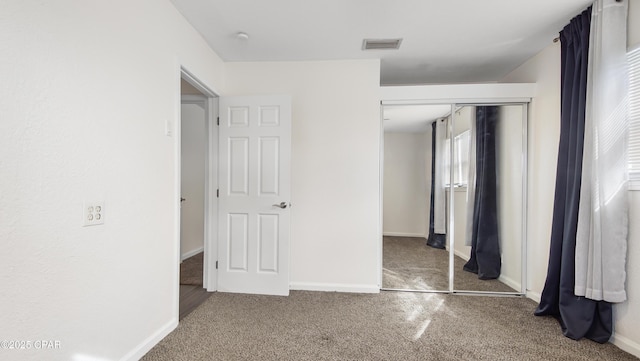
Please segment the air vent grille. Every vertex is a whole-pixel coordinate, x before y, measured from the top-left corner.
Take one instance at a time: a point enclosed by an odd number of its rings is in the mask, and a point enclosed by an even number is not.
[[[402,39],[364,39],[363,42],[362,50],[395,50],[399,49],[400,45],[401,45]]]

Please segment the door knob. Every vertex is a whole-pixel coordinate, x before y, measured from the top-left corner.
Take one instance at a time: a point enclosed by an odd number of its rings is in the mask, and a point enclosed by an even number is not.
[[[282,209],[288,208],[287,207],[287,202],[282,202],[279,204],[273,204],[274,207],[278,207]]]

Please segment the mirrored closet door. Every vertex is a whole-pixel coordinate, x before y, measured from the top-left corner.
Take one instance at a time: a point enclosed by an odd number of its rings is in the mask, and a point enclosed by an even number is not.
[[[383,184],[383,276],[382,287],[386,289],[425,291],[441,291],[446,292],[450,291],[449,252],[447,245],[447,222],[444,166],[450,154],[445,151],[444,140],[446,136],[448,123],[443,120],[450,115],[452,108],[452,104],[435,104],[431,105],[409,105],[387,106],[383,107],[384,145]]]
[[[525,292],[523,285],[524,274],[526,185],[526,103],[504,103],[500,104],[411,104],[383,106],[384,148],[383,175],[383,264],[382,289],[440,292],[521,294]]]
[[[526,104],[475,104],[470,105],[457,105],[453,115],[452,140],[447,144],[453,154],[450,172],[453,179],[453,195],[449,200],[453,203],[454,265],[454,291],[504,293],[523,293],[524,239],[524,215],[526,192]]]

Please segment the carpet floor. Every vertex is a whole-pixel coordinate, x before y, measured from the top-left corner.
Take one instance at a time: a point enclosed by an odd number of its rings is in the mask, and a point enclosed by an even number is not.
[[[536,304],[529,299],[514,297],[485,297],[399,292],[383,292],[379,294],[357,294],[301,291],[292,291],[289,297],[215,293],[204,303],[180,322],[177,328],[143,357],[145,361],[164,360],[446,360],[638,360],[611,344],[598,344],[589,340],[573,341],[563,336],[557,321],[553,318],[532,316]]]
[[[527,298],[470,296],[401,292],[382,292],[378,294],[357,294],[326,292],[292,291],[289,297],[220,293],[214,293],[202,304],[180,321],[178,327],[143,357],[144,361],[255,360],[558,360],[639,360],[611,344],[600,344],[587,340],[573,341],[563,336],[558,322],[554,318],[533,316],[537,304]],[[399,288],[413,287],[446,287],[446,267],[437,266],[447,260],[445,251],[425,247],[422,240],[414,242],[419,249],[430,254],[416,257],[417,251],[403,244],[400,248],[393,239],[385,240],[384,279]],[[414,267],[407,265],[407,260],[424,261],[425,257],[433,262]],[[469,279],[459,282],[477,282],[487,285],[472,274],[459,271]],[[435,276],[444,269],[444,283]],[[462,264],[456,264],[456,269],[461,269]]]
[[[411,237],[385,237],[383,239],[383,288],[421,290],[448,290],[449,251],[427,246],[425,238]],[[454,289],[458,290],[475,291],[516,292],[512,288],[497,280],[479,280],[477,275],[463,270],[465,262],[462,258],[454,256]]]
[[[180,265],[180,284],[183,285],[203,286],[203,252],[201,252],[184,260]]]

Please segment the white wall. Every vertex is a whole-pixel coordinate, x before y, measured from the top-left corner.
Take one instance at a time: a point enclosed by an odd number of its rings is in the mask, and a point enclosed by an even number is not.
[[[640,226],[636,220],[640,218],[640,191],[630,191],[630,201],[629,228],[627,257],[627,276],[626,287],[628,300],[625,302],[614,307],[615,324],[614,325],[615,331],[613,343],[625,350],[634,354],[635,356],[640,357],[640,327],[639,329],[640,319]],[[628,49],[634,49],[640,46],[640,4],[636,1],[629,1],[628,28]]]
[[[455,255],[466,261],[470,260],[471,250],[471,246],[466,246],[467,206],[467,188],[454,188],[454,251]],[[449,198],[449,189],[447,188],[446,197],[447,195],[447,203]],[[456,273],[464,271],[460,269],[455,269]]]
[[[527,251],[528,263],[527,275],[528,295],[538,301],[544,285],[549,253],[555,179],[560,125],[560,43],[553,43],[506,77],[504,82],[537,82],[537,93],[530,104],[529,109],[528,136],[528,168]]]
[[[462,108],[457,110],[455,115],[455,119],[453,133],[454,137],[459,135],[466,131],[470,130],[471,128],[472,121],[475,121],[475,106],[463,106]],[[447,118],[450,119],[450,117]]]
[[[178,324],[178,272],[177,216],[176,137],[165,137],[165,123],[179,124],[180,63],[213,88],[224,86],[224,64],[168,1],[146,0],[134,1],[55,1],[3,0],[0,4],[0,83],[0,155],[0,241],[1,245],[0,300],[0,339],[23,340],[60,340],[60,350],[0,350],[0,359],[25,360],[96,360],[136,359]],[[105,225],[82,228],[82,202],[93,199],[105,200]]]
[[[555,180],[560,123],[560,43],[550,45],[502,80],[506,82],[537,82],[537,95],[530,106],[529,137],[529,169],[528,246],[528,270],[530,297],[538,300],[543,288],[547,270]],[[640,358],[640,330],[637,326],[640,322],[640,235],[640,229],[637,222],[630,221],[627,266],[627,302],[614,305],[615,331],[612,343]],[[636,1],[629,1],[629,21],[628,42],[629,48],[637,47],[640,43],[640,6]],[[640,192],[630,191],[630,220],[637,219],[640,211]]]
[[[523,186],[522,157],[523,151],[522,130],[523,106],[519,105],[500,106],[500,116],[496,130],[497,182],[499,238],[500,242],[502,263],[500,280],[519,291],[522,284],[522,228]]]
[[[626,287],[628,300],[623,303],[614,306],[614,316],[615,318],[613,343],[640,358],[640,330],[638,326],[640,323],[640,226],[636,220],[640,218],[640,191],[632,191],[630,194],[630,201],[628,250],[627,267],[627,283]]]
[[[627,41],[628,49],[633,49],[640,46],[640,21],[638,21],[640,18],[640,5],[635,1],[629,1],[629,11],[627,21],[628,30],[627,35]]]
[[[185,199],[181,204],[180,251],[182,261],[204,250],[204,234],[205,180],[206,152],[207,148],[206,139],[206,114],[203,100],[202,104],[192,103],[183,103],[181,107],[181,197]]]
[[[226,95],[271,94],[292,94],[292,166],[291,289],[309,289],[378,292],[381,273],[379,259],[381,230],[380,219],[380,140],[381,136],[379,82],[379,60],[355,60],[351,61],[226,63]]]
[[[431,175],[431,131],[421,133],[384,133],[384,152],[383,231],[385,235],[416,237],[424,237],[428,236]]]

